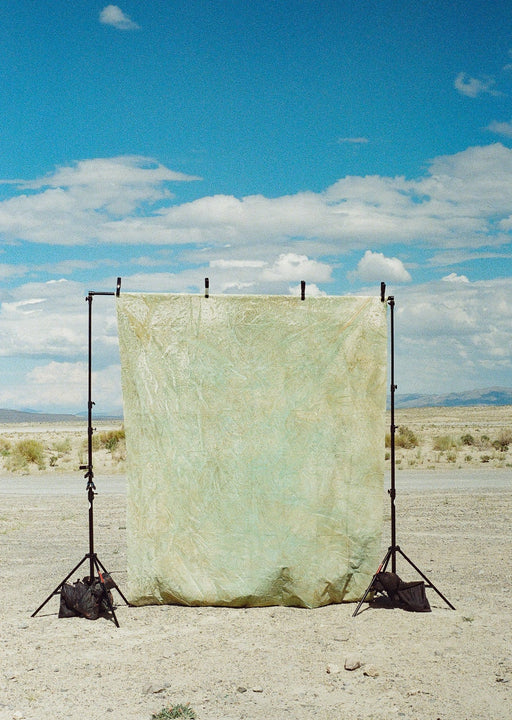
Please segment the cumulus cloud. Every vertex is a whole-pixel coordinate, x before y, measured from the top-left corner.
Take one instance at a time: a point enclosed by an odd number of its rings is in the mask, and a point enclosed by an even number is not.
[[[460,72],[456,77],[454,82],[454,86],[459,93],[468,97],[475,98],[482,94],[499,95],[499,93],[494,89],[495,83],[495,79],[491,77],[483,77],[479,79],[471,77],[464,72]]]
[[[512,278],[472,282],[455,277],[426,284],[403,286],[395,293],[396,311],[396,377],[399,393],[410,392],[444,393],[496,385],[509,386],[512,363],[508,350],[510,343],[509,310],[512,293]]]
[[[135,156],[84,160],[34,180],[12,181],[13,196],[0,202],[0,235],[3,239],[62,245],[95,243],[132,245],[191,246],[214,249],[225,247],[251,249],[249,255],[267,257],[277,247],[297,251],[299,244],[308,244],[308,254],[336,255],[342,245],[344,252],[360,251],[369,246],[403,243],[449,249],[474,248],[507,242],[508,222],[512,205],[512,150],[497,143],[482,147],[473,147],[456,154],[434,158],[423,175],[417,178],[370,176],[346,176],[321,192],[304,192],[272,198],[257,194],[239,198],[229,195],[204,196],[186,203],[178,203],[170,188],[200,178],[173,171],[153,159]]]
[[[44,364],[37,364],[22,377],[18,383],[8,385],[0,388],[0,402],[3,407],[29,408],[40,411],[47,411],[76,413],[87,409],[88,393],[88,364],[83,362],[74,363],[51,361]],[[92,385],[96,399],[95,408],[98,413],[121,413],[122,403],[120,379],[120,369],[117,365],[92,372]]]
[[[442,281],[449,282],[458,282],[467,283],[469,282],[468,278],[464,275],[459,275],[455,273],[450,273],[450,274],[442,278]]]
[[[319,282],[328,282],[331,278],[331,269],[327,264],[310,259],[304,255],[298,255],[294,253],[286,253],[280,255],[273,265],[263,270],[262,276],[262,280],[293,281],[308,279]]]
[[[354,280],[358,279],[364,282],[376,282],[383,281],[387,283],[407,283],[412,281],[411,276],[404,266],[401,260],[395,257],[391,258],[385,257],[383,253],[375,252],[367,250],[362,258],[358,263],[356,271],[348,273],[350,279]]]
[[[112,26],[119,30],[132,30],[139,29],[139,25],[136,23],[117,6],[112,4],[103,8],[100,13],[99,16],[100,23]]]
[[[31,181],[0,181],[4,185],[13,185],[20,188],[21,193],[0,203],[0,232],[6,239],[25,239],[30,241],[65,245],[82,244],[102,238],[108,241],[109,227],[113,221],[136,212],[143,206],[172,198],[168,184],[193,181],[199,178],[170,170],[153,159],[139,156],[122,156],[79,161],[71,166],[58,168],[52,173]]]
[[[512,122],[506,122],[492,121],[487,127],[486,129],[493,133],[509,138],[512,138]]]

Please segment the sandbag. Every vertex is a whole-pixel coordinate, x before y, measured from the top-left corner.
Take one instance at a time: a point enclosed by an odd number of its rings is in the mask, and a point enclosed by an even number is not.
[[[381,572],[376,575],[373,584],[373,589],[378,592],[385,593],[391,602],[395,605],[414,612],[430,612],[431,608],[428,600],[426,596],[425,585],[424,581],[403,582],[396,573],[388,572]]]

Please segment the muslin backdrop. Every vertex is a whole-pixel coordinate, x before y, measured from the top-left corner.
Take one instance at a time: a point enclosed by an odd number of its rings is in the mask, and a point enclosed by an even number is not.
[[[360,598],[377,567],[382,522],[386,380],[386,304],[377,297],[353,297],[217,296],[123,293],[116,299],[121,360],[128,477],[128,595],[134,604],[171,603],[236,606],[281,604],[311,607]]]

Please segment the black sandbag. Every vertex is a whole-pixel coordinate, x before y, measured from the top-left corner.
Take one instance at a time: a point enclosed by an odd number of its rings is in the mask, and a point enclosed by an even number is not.
[[[376,575],[373,584],[373,589],[377,592],[385,593],[393,605],[412,611],[419,612],[430,612],[431,610],[426,594],[424,581],[406,582],[402,581],[396,573],[388,572],[381,572]]]
[[[59,618],[79,616],[92,620],[96,620],[102,613],[112,609],[112,597],[109,591],[114,584],[110,577],[106,575],[103,582],[96,578],[91,585],[88,581],[90,579],[85,577],[83,581],[79,580],[72,584],[66,583],[63,584],[60,591],[60,599]]]

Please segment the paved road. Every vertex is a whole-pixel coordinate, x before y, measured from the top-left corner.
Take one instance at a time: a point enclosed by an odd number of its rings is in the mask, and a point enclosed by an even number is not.
[[[498,490],[503,489],[512,490],[512,469],[473,468],[461,470],[400,470],[396,472],[396,485],[397,493],[404,491],[422,491],[443,490],[468,492],[489,489]],[[0,494],[31,495],[79,495],[86,492],[86,483],[82,472],[60,474],[55,472],[32,475],[0,475]],[[103,494],[126,494],[126,478],[125,474],[105,475],[98,473],[94,478],[97,492]],[[384,487],[389,488],[390,479],[386,474]]]

